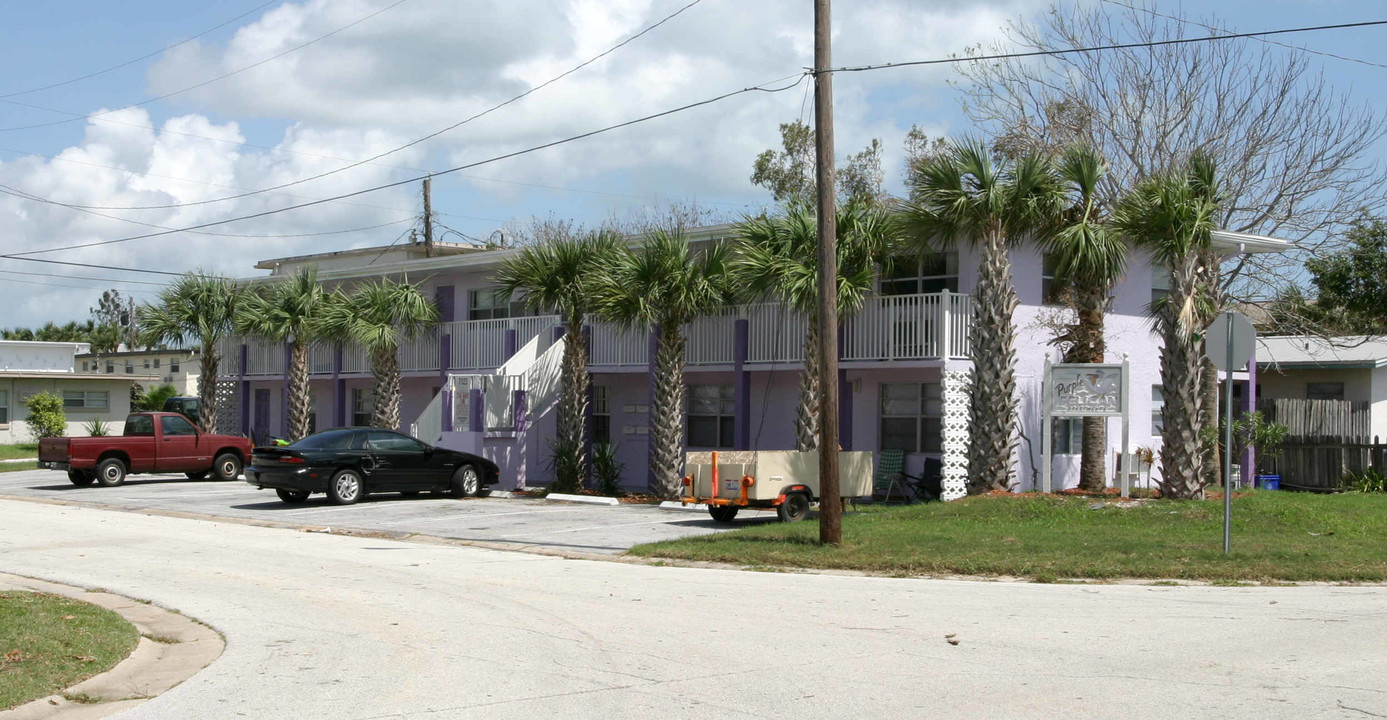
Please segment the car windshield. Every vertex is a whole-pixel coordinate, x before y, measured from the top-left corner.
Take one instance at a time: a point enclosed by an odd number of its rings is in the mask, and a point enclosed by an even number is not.
[[[341,450],[352,449],[356,444],[357,433],[351,430],[331,430],[306,437],[289,445],[290,448],[313,450]]]

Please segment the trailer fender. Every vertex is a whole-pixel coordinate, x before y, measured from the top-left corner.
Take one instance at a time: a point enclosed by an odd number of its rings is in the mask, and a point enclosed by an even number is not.
[[[812,502],[814,496],[811,490],[807,485],[801,484],[793,484],[784,486],[777,497],[773,502],[773,505],[778,506],[785,502],[787,495],[794,493],[802,493],[809,496]]]

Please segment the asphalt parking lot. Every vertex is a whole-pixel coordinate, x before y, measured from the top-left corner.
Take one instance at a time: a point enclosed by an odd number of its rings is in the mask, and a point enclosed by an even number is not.
[[[565,552],[615,554],[641,543],[714,533],[730,527],[713,522],[706,512],[664,509],[648,505],[597,506],[524,498],[487,497],[457,500],[424,494],[410,499],[394,494],[373,495],[364,504],[332,506],[323,495],[315,495],[299,506],[280,502],[271,490],[260,490],[241,482],[191,481],[180,475],[135,475],[118,487],[74,487],[61,471],[37,470],[0,473],[0,497],[46,499],[121,510],[167,512],[345,530],[419,535]],[[731,527],[775,521],[774,512],[743,512]]]

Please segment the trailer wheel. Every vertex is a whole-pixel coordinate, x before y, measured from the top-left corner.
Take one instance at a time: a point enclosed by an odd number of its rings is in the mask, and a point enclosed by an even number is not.
[[[708,510],[713,520],[720,523],[731,523],[738,513],[739,508],[735,506],[729,506],[709,505]]]
[[[73,469],[68,471],[67,475],[70,482],[74,485],[80,487],[90,485],[95,479],[94,475],[86,471]]]
[[[786,495],[785,501],[777,507],[777,514],[780,522],[796,522],[802,520],[807,516],[811,502],[810,498],[806,493],[795,492]]]

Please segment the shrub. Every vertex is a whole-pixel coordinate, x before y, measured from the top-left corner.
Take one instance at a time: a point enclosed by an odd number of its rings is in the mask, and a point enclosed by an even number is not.
[[[62,397],[54,393],[37,393],[23,401],[29,412],[28,422],[30,431],[35,439],[65,436],[67,421],[63,408],[64,406]]]
[[[619,497],[626,494],[621,485],[621,479],[626,466],[616,458],[616,445],[607,443],[602,443],[594,446],[593,459],[593,472],[598,485],[598,490],[604,495]]]
[[[1374,468],[1370,468],[1361,474],[1347,473],[1342,482],[1342,486],[1345,491],[1367,493],[1382,493],[1387,492],[1387,475]]]
[[[559,493],[573,493],[582,489],[583,468],[581,460],[582,448],[560,438],[555,438],[549,442],[549,468],[554,475],[554,481],[548,490]]]
[[[103,418],[95,418],[84,425],[84,428],[89,435],[93,437],[104,437],[110,434],[109,424]]]

